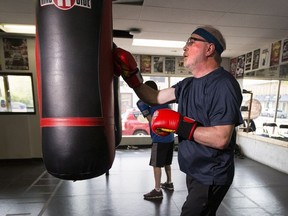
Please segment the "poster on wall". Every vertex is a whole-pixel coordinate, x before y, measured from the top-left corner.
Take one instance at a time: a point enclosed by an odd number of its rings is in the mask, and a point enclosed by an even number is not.
[[[234,58],[230,60],[230,73],[235,77],[236,77],[236,73],[237,63],[237,58]]]
[[[280,59],[281,47],[281,40],[278,41],[273,43],[272,42],[271,51],[270,62],[270,66],[274,66],[279,64]]]
[[[181,75],[186,75],[191,74],[187,68],[185,68],[184,63],[184,58],[182,57],[176,57],[176,66],[175,73]]]
[[[12,70],[29,70],[28,51],[27,43],[27,39],[11,38],[3,38],[3,45],[4,55],[5,69]]]
[[[151,73],[151,56],[149,55],[141,55],[140,58],[140,69],[141,73]]]
[[[245,55],[242,55],[238,57],[237,60],[236,74],[236,78],[242,78],[244,75],[245,59]]]
[[[164,57],[157,56],[153,56],[152,58],[153,68],[153,73],[163,73],[164,71]]]
[[[254,70],[259,68],[260,54],[260,49],[256,49],[258,50],[254,50],[253,53],[253,60],[252,69]]]
[[[248,52],[245,57],[245,71],[250,71],[252,68],[252,52]]]
[[[261,52],[260,63],[259,67],[262,68],[267,68],[269,67],[270,53],[270,49],[267,47],[263,48],[262,47]]]
[[[175,74],[175,57],[165,57],[165,71],[166,73]]]
[[[281,62],[285,62],[288,61],[288,39],[284,39],[283,42],[282,53],[282,57]]]
[[[131,55],[135,58],[134,59],[137,64],[137,65],[139,69],[140,63],[140,55],[135,54]]]

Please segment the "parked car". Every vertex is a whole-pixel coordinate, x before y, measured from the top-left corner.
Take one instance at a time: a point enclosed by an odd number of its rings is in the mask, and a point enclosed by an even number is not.
[[[282,110],[277,110],[277,118],[287,118],[287,113]],[[273,115],[274,117],[274,114]]]
[[[261,115],[261,116],[265,116],[270,117],[271,114],[272,116],[272,110],[271,110],[267,108],[266,108],[262,110]]]
[[[26,104],[19,102],[11,102],[12,110],[12,112],[27,112],[27,108]],[[9,111],[7,109],[7,105],[5,100],[4,99],[0,99],[0,111],[5,112]]]
[[[149,135],[150,133],[150,129],[149,124],[147,119],[143,117],[140,111],[136,109],[129,109],[123,114],[122,115],[122,135]]]
[[[0,98],[0,111],[6,111],[6,101],[4,99]]]
[[[269,109],[267,108],[263,110],[261,114],[261,116],[274,117],[275,113],[275,109]],[[277,110],[277,118],[287,118],[287,113],[282,110]]]
[[[27,105],[23,103],[19,102],[11,102],[12,106],[12,112],[27,112]]]

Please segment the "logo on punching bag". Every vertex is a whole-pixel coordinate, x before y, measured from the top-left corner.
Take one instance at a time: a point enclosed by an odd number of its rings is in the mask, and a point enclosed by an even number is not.
[[[54,5],[58,8],[62,10],[67,10],[71,9],[75,6],[77,6],[91,9],[91,0],[40,0],[40,6]]]

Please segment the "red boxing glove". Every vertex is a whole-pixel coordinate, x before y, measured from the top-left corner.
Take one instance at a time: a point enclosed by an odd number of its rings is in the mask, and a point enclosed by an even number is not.
[[[123,78],[126,82],[131,88],[136,88],[140,86],[143,82],[143,79],[139,70],[137,67],[137,64],[134,58],[131,54],[131,53],[123,49],[116,47],[113,49],[114,67],[114,73],[117,77],[118,76],[122,75]]]
[[[182,138],[190,140],[192,140],[194,132],[197,126],[197,122],[194,120],[190,118],[186,117],[184,117],[179,113],[169,109],[161,109],[156,111],[155,111],[153,115],[151,124],[152,126],[152,130],[157,134],[163,136],[167,135],[167,133],[171,133],[172,132],[177,134]]]

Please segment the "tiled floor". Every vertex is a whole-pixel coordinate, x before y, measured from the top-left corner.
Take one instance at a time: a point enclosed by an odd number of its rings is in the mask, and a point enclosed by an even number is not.
[[[93,179],[75,182],[56,179],[47,173],[41,161],[0,161],[0,216],[34,216],[38,215],[49,216],[178,216],[186,196],[185,175],[178,170],[177,152],[174,152],[172,171],[175,192],[164,192],[164,197],[162,201],[158,202],[147,201],[143,199],[143,194],[153,189],[153,177],[152,168],[148,166],[150,149],[138,149],[118,149],[109,176],[103,175]],[[217,215],[222,216],[266,216],[271,215],[288,216],[288,175],[275,170],[246,158],[244,159],[236,159],[236,172],[233,184],[221,205]]]

